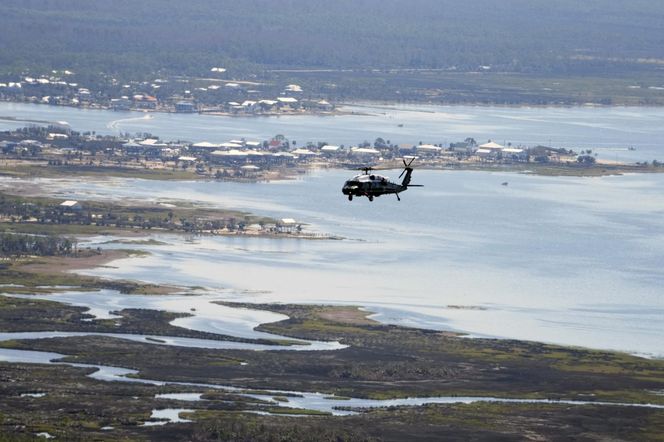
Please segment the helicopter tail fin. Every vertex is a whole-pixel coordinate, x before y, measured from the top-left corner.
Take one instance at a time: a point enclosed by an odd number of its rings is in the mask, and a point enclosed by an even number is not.
[[[411,180],[411,176],[413,171],[413,167],[410,167],[412,163],[415,159],[415,157],[412,157],[408,163],[407,163],[405,159],[406,158],[402,159],[404,165],[404,169],[399,177],[400,177],[405,174],[405,175],[401,184],[401,186],[406,187],[408,186]]]
[[[411,180],[411,176],[414,168],[408,167],[405,170],[405,175],[403,179],[401,184],[403,187],[407,187],[409,184]]]

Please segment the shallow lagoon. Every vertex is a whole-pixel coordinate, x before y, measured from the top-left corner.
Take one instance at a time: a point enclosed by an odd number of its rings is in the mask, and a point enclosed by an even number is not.
[[[367,307],[380,321],[428,328],[460,330],[475,335],[524,339],[664,356],[664,271],[664,193],[664,175],[650,174],[596,178],[543,177],[504,173],[416,171],[413,181],[426,186],[406,192],[399,203],[392,197],[348,202],[339,191],[347,171],[319,171],[295,181],[251,184],[207,182],[165,182],[119,179],[83,183],[78,180],[38,180],[49,192],[76,199],[99,198],[166,200],[180,199],[212,206],[239,208],[279,217],[292,217],[309,224],[306,228],[347,237],[340,242],[237,237],[200,237],[192,240],[176,235],[156,235],[165,246],[145,246],[153,255],[119,260],[110,267],[87,272],[98,275],[188,286],[204,286],[228,301],[351,304]],[[91,238],[90,245],[106,242],[109,238]],[[12,180],[2,179],[0,185],[11,185]]]

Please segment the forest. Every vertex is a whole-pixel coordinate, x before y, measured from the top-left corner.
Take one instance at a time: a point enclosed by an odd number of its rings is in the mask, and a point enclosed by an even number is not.
[[[234,77],[252,72],[259,76],[273,69],[438,69],[464,72],[481,70],[554,75],[658,71],[664,60],[664,3],[645,0],[618,2],[607,0],[556,0],[510,0],[497,2],[493,0],[361,0],[279,0],[195,0],[184,2],[177,0],[117,0],[102,2],[83,0],[4,0],[1,14],[0,75],[56,69],[73,69],[83,78],[103,73],[120,78],[154,78],[155,73],[191,75],[209,74],[211,66],[223,66]]]
[[[17,234],[9,233],[0,233],[0,257],[43,256],[49,256],[66,255],[71,254],[76,244],[75,239],[49,235],[44,236],[40,235]]]

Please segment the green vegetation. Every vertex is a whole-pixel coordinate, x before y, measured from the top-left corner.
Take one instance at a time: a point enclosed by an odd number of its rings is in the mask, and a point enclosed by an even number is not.
[[[154,180],[191,180],[197,177],[194,172],[180,169],[175,170],[169,169],[148,169],[140,167],[119,167],[108,166],[100,167],[81,165],[65,165],[54,167],[48,167],[40,164],[26,165],[24,164],[1,171],[3,175],[22,177],[57,178],[72,176],[73,173],[79,176],[111,176],[115,177]]]
[[[42,256],[70,255],[74,250],[75,246],[75,240],[68,238],[64,238],[53,236],[43,236],[25,235],[6,233],[0,233],[0,257]]]
[[[67,69],[76,72],[66,80],[98,90],[96,99],[122,96],[124,83],[133,83],[132,92],[152,93],[162,100],[183,92],[176,77],[186,75],[196,89],[196,78],[244,79],[278,91],[291,80],[305,85],[307,93],[337,99],[374,99],[492,103],[542,103],[664,104],[664,92],[654,88],[662,87],[660,69],[664,55],[660,32],[664,27],[664,6],[661,2],[592,0],[581,3],[573,0],[545,1],[514,0],[497,3],[491,0],[419,0],[414,4],[405,0],[326,1],[322,0],[275,2],[266,0],[234,1],[123,0],[99,4],[81,0],[6,0],[0,20],[4,38],[0,51],[0,80],[15,81],[22,74],[40,75]],[[169,78],[157,89],[139,82]],[[63,86],[53,86],[48,96],[65,95]],[[211,67],[228,68],[225,74],[210,73]]]
[[[385,398],[433,395],[571,399],[641,403],[664,403],[664,398],[652,392],[664,389],[664,362],[621,354],[524,342],[464,338],[448,333],[381,325],[365,318],[366,313],[347,307],[280,305],[261,306],[229,304],[238,307],[258,307],[289,315],[291,319],[261,326],[265,330],[296,338],[319,339],[338,339],[351,346],[343,350],[326,352],[265,352],[172,347],[100,337],[63,338],[5,341],[3,347],[52,351],[69,355],[67,361],[129,367],[139,370],[138,377],[166,380],[231,385],[247,389],[245,393],[264,394],[263,389],[319,391],[349,397]],[[99,429],[111,424],[114,438],[193,439],[273,440],[270,435],[306,440],[311,433],[318,440],[402,440],[406,438],[438,438],[442,433],[450,437],[518,440],[525,434],[568,438],[591,437],[600,439],[617,435],[624,439],[653,440],[662,431],[662,410],[620,407],[490,403],[435,405],[368,410],[357,416],[333,417],[318,412],[284,407],[288,394],[273,396],[273,402],[259,401],[218,390],[206,390],[202,401],[194,403],[154,398],[154,393],[200,391],[194,387],[141,385],[101,382],[82,377],[86,369],[52,366],[44,367],[2,363],[3,377],[13,381],[0,383],[0,395],[8,399],[0,403],[1,431],[16,433],[45,431],[62,438],[104,439],[111,436]],[[52,302],[0,297],[0,330],[108,330],[151,334],[176,333],[178,328],[167,324],[178,315],[151,311],[123,310],[119,320],[83,321],[82,309]],[[151,409],[168,407],[196,409],[184,416],[194,422],[163,427],[141,427],[136,425],[148,419]],[[270,412],[280,415],[312,415],[317,419],[255,415],[246,411]],[[21,397],[24,392],[46,392],[43,398]]]
[[[0,26],[6,31],[0,61],[5,67],[26,64],[62,68],[86,68],[109,72],[156,72],[163,68],[179,72],[208,72],[211,67],[225,63],[283,67],[459,68],[475,70],[481,65],[490,65],[510,71],[602,72],[650,65],[646,61],[664,57],[660,36],[664,21],[664,5],[644,0],[617,3],[606,0],[593,0],[582,4],[569,0],[554,2],[515,0],[497,4],[489,0],[474,0],[461,4],[453,0],[419,0],[416,5],[400,0],[354,2],[346,0],[331,3],[321,0],[278,3],[262,0],[243,2],[200,0],[184,3],[174,0],[117,1],[110,4],[92,4],[86,1],[11,0],[5,2]]]

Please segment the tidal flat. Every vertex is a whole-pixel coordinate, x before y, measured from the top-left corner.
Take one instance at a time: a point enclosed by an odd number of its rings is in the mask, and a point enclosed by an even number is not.
[[[519,440],[524,435],[607,438],[618,435],[628,440],[655,440],[664,427],[664,409],[641,406],[645,404],[664,405],[664,362],[617,353],[510,340],[472,339],[453,333],[381,324],[366,317],[371,313],[352,307],[312,305],[226,304],[237,309],[266,309],[288,318],[260,325],[258,331],[279,335],[286,340],[337,340],[346,347],[329,351],[274,351],[230,350],[160,345],[156,342],[133,342],[109,336],[86,336],[2,341],[2,349],[55,352],[66,356],[62,361],[80,366],[2,363],[2,396],[7,398],[1,407],[3,437],[13,439],[45,432],[60,438],[179,440],[184,437],[196,440],[230,437],[267,441],[275,430],[297,439],[313,440],[305,430],[315,431],[318,440],[399,440],[408,434],[426,438],[445,437]],[[119,310],[113,319],[93,319],[85,308],[27,297],[0,297],[0,331],[5,332],[49,330],[75,330],[93,332],[149,333],[153,336],[196,336],[206,339],[229,339],[172,326],[176,315],[147,310]],[[289,391],[315,391],[323,397],[342,398],[357,415],[335,416],[290,404]],[[376,400],[437,397],[459,398],[460,403],[407,406],[356,408],[350,398]],[[95,371],[94,364],[134,369],[133,382],[109,382],[85,377]],[[184,421],[151,426],[153,410],[185,407],[192,410],[181,414]],[[200,392],[203,400],[194,402],[156,397],[159,393]],[[462,403],[468,397],[554,402],[507,403],[487,401]],[[31,273],[17,273],[16,286],[30,286]],[[76,285],[76,278],[88,279],[71,274],[68,284]],[[141,379],[158,380],[158,384],[141,384]],[[215,384],[238,390],[216,390]],[[10,292],[17,287],[3,287]]]
[[[663,432],[664,408],[639,407],[640,404],[664,404],[664,397],[656,392],[664,389],[664,362],[621,354],[514,341],[467,338],[448,333],[379,324],[366,319],[366,312],[346,307],[282,305],[250,305],[288,315],[286,320],[262,325],[260,329],[295,339],[336,339],[349,347],[331,351],[281,351],[219,350],[141,343],[100,336],[3,341],[0,346],[17,350],[45,351],[63,354],[67,363],[128,367],[136,371],[134,383],[106,382],[85,377],[95,369],[62,365],[1,363],[3,380],[2,433],[8,438],[45,432],[60,438],[141,439],[177,440],[183,437],[201,441],[233,433],[237,439],[269,440],[269,433],[276,431],[314,441],[303,429],[316,429],[319,440],[399,440],[407,434],[423,437],[496,438],[516,440],[525,435],[607,438],[618,434],[629,440],[648,440]],[[0,318],[1,331],[11,331],[17,322],[25,329],[60,329],[67,324],[76,325],[87,319],[83,309],[47,301],[3,297]],[[506,403],[486,401],[402,407],[355,409],[348,398],[385,399],[435,396],[532,400],[554,400],[550,403]],[[357,415],[331,417],[323,413],[288,406],[288,391],[308,391],[346,399]],[[147,427],[153,409],[184,407],[193,410],[181,416],[190,421]],[[170,315],[138,311],[143,329],[155,334],[177,332],[169,325]],[[202,401],[157,398],[158,393],[202,392]],[[121,311],[122,330],[136,312]],[[106,321],[85,321],[88,327],[105,330]],[[160,385],[144,385],[139,379],[160,380]],[[214,385],[230,386],[238,391],[219,391]],[[265,391],[280,391],[269,399]],[[297,421],[278,415],[298,415]],[[260,400],[245,396],[254,393]]]

